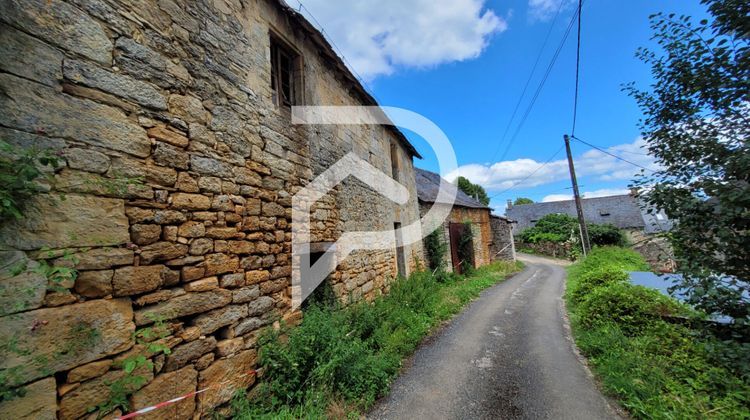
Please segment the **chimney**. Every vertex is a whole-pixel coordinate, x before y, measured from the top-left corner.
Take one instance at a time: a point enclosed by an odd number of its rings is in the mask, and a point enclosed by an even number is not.
[[[507,202],[507,209],[511,209],[513,207],[513,203],[511,199],[508,199]]]

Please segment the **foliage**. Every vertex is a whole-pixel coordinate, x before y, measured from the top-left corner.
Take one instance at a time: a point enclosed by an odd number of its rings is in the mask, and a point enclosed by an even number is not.
[[[616,246],[623,247],[628,245],[628,241],[623,231],[611,224],[593,224],[587,224],[589,237],[591,244],[601,246]]]
[[[124,371],[125,375],[109,384],[110,396],[106,401],[94,407],[89,407],[88,412],[98,411],[98,418],[102,418],[117,409],[128,411],[130,407],[128,397],[146,384],[147,378],[139,374],[140,371],[153,369],[153,363],[150,358],[163,353],[167,355],[171,353],[171,349],[163,343],[163,339],[169,335],[168,327],[161,318],[148,314],[147,317],[154,322],[153,326],[148,327],[137,330],[134,334],[135,341],[142,349],[120,361],[116,366]]]
[[[661,316],[667,314],[695,317],[700,315],[668,297],[646,288],[629,285],[617,272],[645,270],[647,265],[641,256],[630,250],[613,247],[595,248],[585,259],[569,267],[569,274],[566,298],[576,344],[586,356],[607,393],[616,396],[634,418],[748,418],[750,403],[750,355],[747,344],[724,342],[702,331],[690,329],[689,323],[678,324],[665,321]]]
[[[448,250],[448,245],[443,238],[443,227],[441,226],[432,232],[424,238],[424,245],[426,253],[428,266],[434,272],[439,272],[444,271],[445,261],[445,255]]]
[[[639,49],[637,56],[650,65],[654,81],[649,90],[639,90],[632,83],[624,88],[636,100],[645,115],[641,128],[648,150],[661,168],[652,174],[642,174],[635,182],[646,201],[656,209],[661,209],[676,223],[669,235],[683,280],[677,287],[686,290],[690,302],[709,313],[720,313],[734,318],[737,323],[748,323],[750,318],[750,252],[750,234],[750,153],[747,142],[750,132],[749,101],[750,93],[750,33],[747,26],[750,3],[736,0],[703,0],[713,19],[698,22],[686,16],[656,14],[651,17],[654,39],[662,51]]]
[[[538,220],[535,226],[526,229],[521,233],[521,237],[524,242],[535,243],[543,241],[560,242],[564,242],[577,237],[578,227],[578,220],[566,214],[549,214]]]
[[[517,205],[534,204],[534,202],[532,199],[524,197],[519,197],[514,200],[513,205]]]
[[[523,241],[528,243],[551,242],[565,242],[570,241],[577,242],[580,230],[577,219],[567,214],[550,214],[543,217],[532,227],[526,229],[520,234]],[[601,246],[623,246],[627,245],[627,240],[625,234],[618,228],[610,224],[601,225],[590,223],[587,225],[591,244]]]
[[[0,139],[0,221],[4,222],[13,219],[19,219],[23,217],[22,211],[26,202],[44,189],[38,182],[46,179],[50,176],[42,169],[46,166],[56,170],[60,165],[60,157],[47,150],[41,150],[34,148],[22,148],[14,146]]]
[[[460,237],[458,238],[457,255],[461,269],[461,273],[465,275],[470,275],[474,269],[474,238],[471,221],[464,221]]]
[[[485,190],[481,185],[474,184],[465,177],[459,176],[457,180],[457,185],[458,189],[471,197],[475,199],[485,206],[488,206],[490,202],[490,199]]]
[[[521,268],[517,263],[498,263],[478,269],[474,276],[440,284],[429,272],[415,272],[407,279],[399,279],[394,282],[388,295],[378,298],[373,303],[361,302],[342,309],[331,309],[313,305],[305,311],[303,322],[296,328],[269,331],[260,338],[259,364],[263,371],[265,380],[258,385],[250,399],[240,394],[233,401],[234,417],[242,419],[327,417],[331,405],[344,405],[349,412],[368,408],[379,397],[386,393],[392,380],[402,366],[402,361],[436,325],[452,316],[485,288],[494,284]]]

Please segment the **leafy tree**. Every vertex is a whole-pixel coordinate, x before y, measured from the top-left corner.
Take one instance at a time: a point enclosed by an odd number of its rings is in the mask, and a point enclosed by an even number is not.
[[[513,204],[516,205],[534,204],[534,201],[531,199],[524,197],[520,197],[516,198]]]
[[[530,243],[534,243],[546,241],[555,242],[565,242],[572,239],[577,241],[580,234],[579,224],[577,219],[567,214],[550,214],[539,219],[535,226],[526,229],[521,233],[521,237],[524,242]],[[599,246],[623,246],[627,245],[627,240],[623,232],[618,228],[610,224],[601,225],[597,224],[587,223],[591,244]]]
[[[684,279],[678,286],[686,289],[690,303],[711,313],[720,313],[734,318],[740,324],[748,323],[750,287],[750,153],[747,142],[750,131],[750,13],[750,3],[740,0],[702,0],[712,16],[712,21],[704,20],[697,22],[686,16],[656,14],[651,17],[651,25],[661,52],[640,48],[636,55],[651,67],[654,82],[648,90],[638,90],[632,82],[624,88],[637,101],[645,116],[640,125],[649,150],[661,168],[652,174],[642,173],[635,182],[644,198],[676,222],[669,235]]]
[[[457,186],[461,191],[470,196],[476,199],[481,203],[486,206],[488,206],[490,202],[490,199],[485,190],[481,185],[471,183],[466,177],[459,176],[457,180]]]

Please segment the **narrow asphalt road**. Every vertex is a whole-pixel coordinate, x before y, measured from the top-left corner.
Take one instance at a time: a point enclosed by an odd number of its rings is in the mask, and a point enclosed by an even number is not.
[[[418,349],[405,372],[395,381],[389,396],[380,401],[367,417],[375,419],[516,419],[599,419],[618,418],[574,352],[571,338],[565,323],[562,296],[564,289],[565,270],[559,263],[542,258],[523,255],[522,260],[528,265],[524,271],[512,278],[487,290],[445,328]]]

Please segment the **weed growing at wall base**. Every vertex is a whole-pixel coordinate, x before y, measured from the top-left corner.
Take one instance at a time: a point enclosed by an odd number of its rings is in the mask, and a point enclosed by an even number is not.
[[[576,343],[586,356],[607,393],[616,396],[633,417],[655,419],[705,418],[750,418],[750,354],[747,343],[719,340],[706,331],[693,329],[686,323],[668,322],[676,316],[692,318],[701,316],[690,308],[653,290],[629,284],[625,271],[641,271],[648,267],[642,257],[633,251],[621,248],[595,248],[587,258],[570,267],[566,298]]]
[[[263,372],[263,380],[248,396],[238,395],[233,401],[234,416],[241,419],[272,418],[305,418],[342,417],[370,407],[376,399],[386,394],[390,384],[401,368],[403,359],[413,352],[420,342],[435,326],[457,313],[484,289],[495,284],[521,268],[520,263],[499,262],[476,270],[473,275],[440,284],[429,272],[419,272],[393,283],[389,294],[370,303],[363,302],[341,309],[327,309],[314,305],[305,311],[304,320],[298,327],[269,333],[261,339],[259,364]]]

